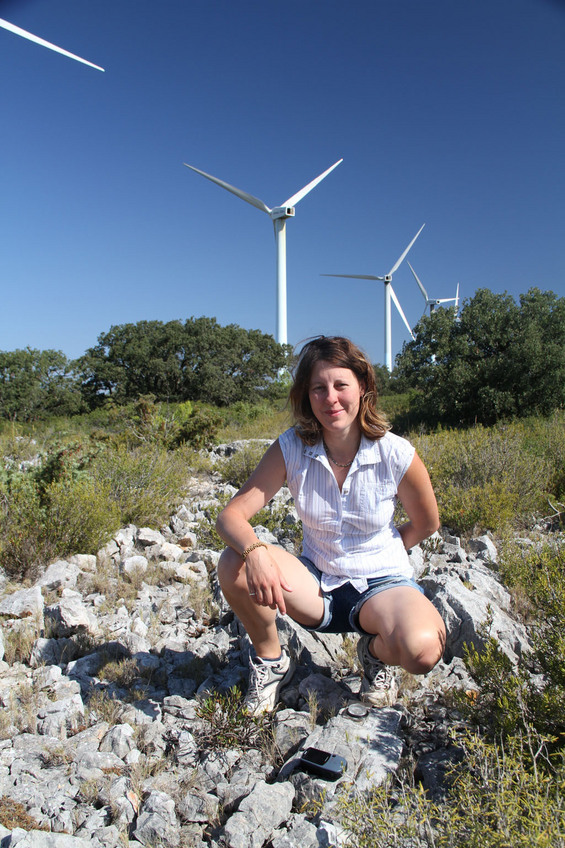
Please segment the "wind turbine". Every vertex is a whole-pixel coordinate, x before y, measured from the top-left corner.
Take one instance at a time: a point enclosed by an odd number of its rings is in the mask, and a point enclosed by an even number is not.
[[[278,344],[287,344],[287,338],[286,255],[286,220],[295,216],[295,205],[344,160],[340,159],[329,168],[288,199],[281,205],[270,209],[263,201],[193,166],[183,163],[187,167],[266,213],[270,216],[274,224],[277,258],[277,311],[276,315],[277,337]]]
[[[457,313],[459,302],[459,283],[457,284],[456,295],[454,298],[430,298],[426,290],[409,262],[407,262],[426,302],[425,310],[428,306],[431,314],[440,305],[444,303],[454,303],[456,312]]]
[[[92,63],[37,36],[0,18],[0,27],[29,40],[77,61],[104,72],[104,68]]]
[[[321,276],[328,276],[378,281],[384,281],[384,310],[385,314],[384,327],[384,337],[385,365],[389,372],[392,371],[392,352],[391,329],[391,298],[394,303],[398,311],[412,338],[415,339],[414,335],[392,286],[392,277],[410,250],[423,229],[425,225],[424,224],[387,274],[383,276],[347,274],[324,274]]]

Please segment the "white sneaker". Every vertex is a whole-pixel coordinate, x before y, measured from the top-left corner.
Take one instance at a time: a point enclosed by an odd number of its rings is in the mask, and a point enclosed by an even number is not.
[[[257,657],[250,660],[249,681],[248,690],[244,702],[250,715],[258,715],[264,712],[272,711],[277,701],[279,692],[282,686],[291,679],[294,672],[295,666],[290,656],[283,649],[281,658],[277,663],[265,662]]]
[[[374,637],[370,636],[361,636],[357,646],[357,653],[364,672],[361,688],[362,700],[368,702],[377,707],[391,706],[397,701],[398,688],[393,667],[387,665],[372,655],[369,650],[369,645]]]

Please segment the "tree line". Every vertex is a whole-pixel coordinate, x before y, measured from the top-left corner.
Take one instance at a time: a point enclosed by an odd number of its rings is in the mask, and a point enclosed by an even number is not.
[[[276,343],[272,336],[256,330],[246,330],[234,324],[222,326],[213,318],[201,317],[167,322],[147,321],[117,325],[99,336],[97,344],[76,360],[68,360],[61,351],[27,349],[0,353],[0,418],[31,422],[54,415],[72,415],[94,409],[110,401],[120,405],[150,394],[159,402],[205,401],[218,406],[226,406],[239,401],[254,402],[268,395],[288,361],[290,348]]]
[[[202,317],[167,322],[147,321],[117,325],[99,336],[97,344],[76,360],[69,360],[59,351],[26,349],[0,353],[0,418],[29,422],[54,415],[72,415],[94,409],[110,401],[123,405],[150,394],[158,402],[204,401],[220,407],[243,401],[250,403],[269,397],[282,387],[281,373],[292,365],[292,348],[277,344],[271,335],[233,325],[222,326],[213,318]],[[422,318],[414,329],[415,340],[404,345],[391,376],[383,366],[374,366],[383,392],[411,392],[410,420],[430,425],[465,426],[478,422],[489,425],[500,419],[548,413],[565,406],[565,298],[534,288],[516,299],[481,288],[464,304],[456,317],[454,310],[441,308]]]

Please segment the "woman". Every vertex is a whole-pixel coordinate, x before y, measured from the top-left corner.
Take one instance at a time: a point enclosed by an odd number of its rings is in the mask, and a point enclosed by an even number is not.
[[[409,442],[391,433],[386,422],[376,409],[376,385],[372,366],[360,349],[343,337],[319,337],[305,345],[300,355],[290,396],[296,423],[272,444],[249,479],[218,516],[217,530],[228,546],[219,560],[218,575],[224,595],[246,630],[257,654],[250,662],[250,677],[246,703],[252,715],[273,709],[281,686],[290,679],[294,670],[292,660],[279,644],[276,623],[277,614],[287,615],[306,628],[326,632],[359,632],[358,655],[364,671],[361,694],[375,707],[395,703],[397,690],[392,666],[400,666],[414,674],[429,672],[442,656],[446,631],[439,615],[415,581],[406,551],[436,531],[439,525],[437,505],[427,470]],[[303,551],[300,557],[258,540],[248,520],[264,507],[286,481],[303,525]],[[403,506],[409,521],[396,528],[392,521],[397,497]]]

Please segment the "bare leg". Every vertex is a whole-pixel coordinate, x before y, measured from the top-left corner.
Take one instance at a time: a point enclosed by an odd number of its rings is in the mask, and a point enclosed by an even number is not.
[[[240,556],[230,548],[226,548],[222,554],[218,566],[218,578],[226,599],[246,630],[258,656],[267,659],[277,658],[281,651],[276,624],[276,611],[267,606],[259,605],[249,594],[245,566]],[[269,546],[269,552],[292,587],[293,592],[284,592],[285,601],[289,615],[299,623],[313,627],[321,621],[323,614],[323,603],[317,582],[298,559],[280,548]]]
[[[431,670],[442,656],[445,646],[445,626],[438,612],[428,599],[416,589],[409,587],[396,587],[384,591],[370,598],[361,609],[359,619],[361,626],[366,632],[376,634],[370,644],[369,649],[372,654],[388,665],[397,665],[414,674],[423,674]]]

